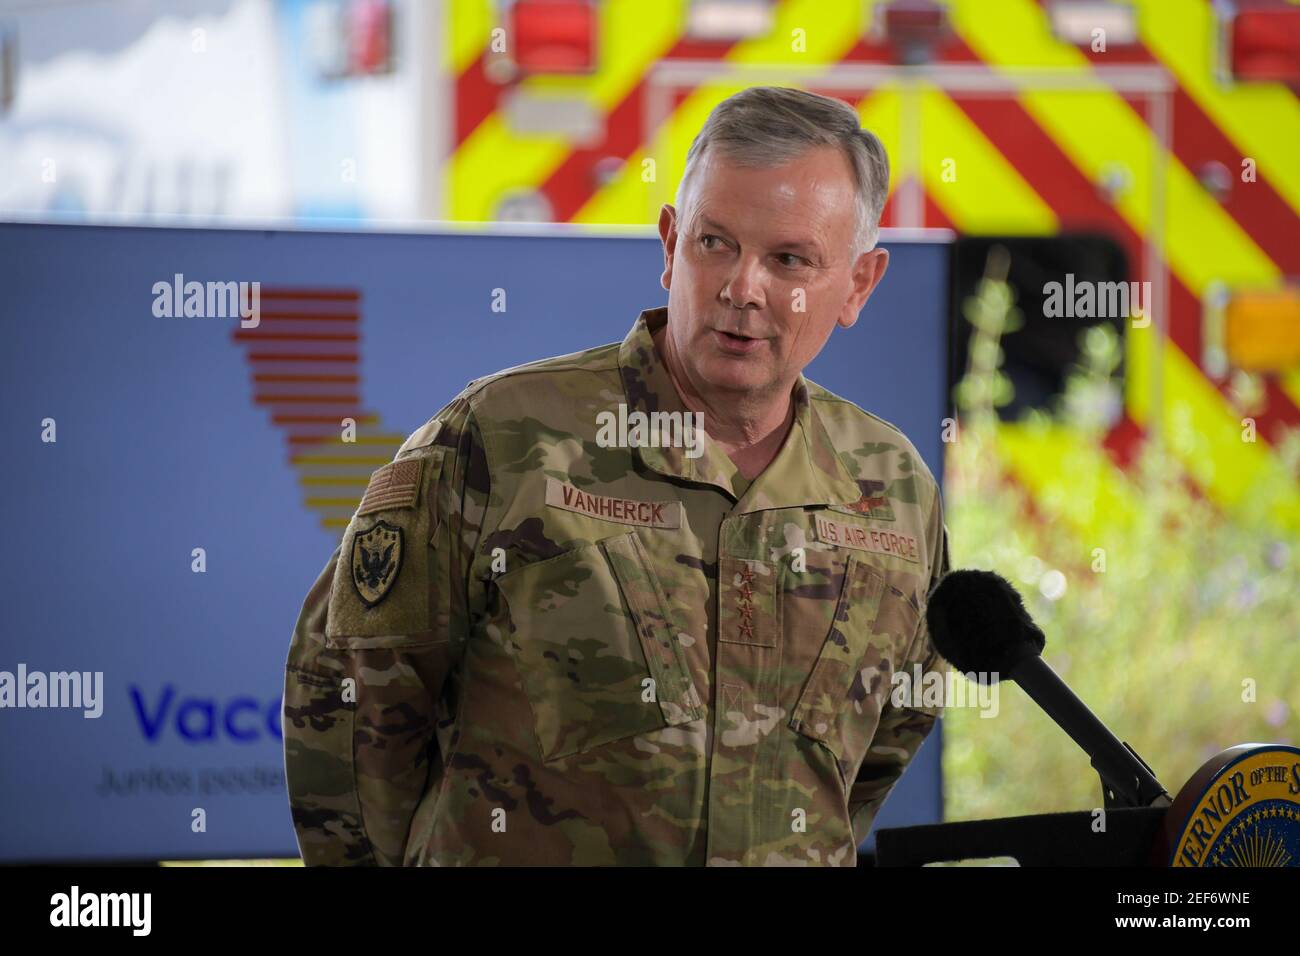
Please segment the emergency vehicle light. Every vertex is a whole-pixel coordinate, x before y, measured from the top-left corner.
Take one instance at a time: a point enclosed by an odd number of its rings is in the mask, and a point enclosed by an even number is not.
[[[1263,291],[1255,290],[1233,292],[1225,305],[1224,324],[1225,349],[1231,365],[1244,370],[1260,372],[1282,372],[1300,368],[1300,286],[1290,285],[1280,289]]]
[[[596,11],[590,0],[517,0],[509,8],[509,35],[513,41],[513,61],[518,70],[533,73],[577,73],[593,71],[596,39]]]
[[[1300,90],[1300,7],[1289,4],[1275,4],[1243,6],[1236,12],[1230,23],[1229,57],[1232,75],[1237,81],[1285,83],[1294,90]]]

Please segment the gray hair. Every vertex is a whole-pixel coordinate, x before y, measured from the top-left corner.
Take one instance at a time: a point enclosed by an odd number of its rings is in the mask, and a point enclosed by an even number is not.
[[[855,240],[858,254],[872,249],[878,239],[879,221],[888,192],[889,166],[887,154],[880,140],[871,131],[860,128],[856,110],[840,100],[797,89],[777,87],[751,87],[728,98],[715,107],[688,150],[684,172],[677,189],[676,204],[680,213],[688,184],[699,160],[711,146],[729,159],[751,168],[769,168],[795,160],[811,149],[822,146],[835,146],[843,152],[853,169],[858,202]]]

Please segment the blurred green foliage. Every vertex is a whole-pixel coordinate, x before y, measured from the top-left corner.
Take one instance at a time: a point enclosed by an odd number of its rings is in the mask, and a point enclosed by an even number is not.
[[[1097,326],[1084,334],[1080,359],[1058,408],[1018,426],[1000,425],[995,410],[1011,397],[1011,383],[1001,371],[1001,336],[1020,321],[998,252],[965,312],[974,327],[969,365],[956,394],[960,417],[958,440],[947,446],[947,517],[953,566],[995,570],[1013,582],[1048,638],[1045,659],[1119,738],[1133,745],[1172,795],[1213,754],[1237,743],[1300,741],[1300,540],[1271,524],[1267,516],[1278,495],[1295,495],[1294,476],[1300,472],[1300,432],[1275,446],[1291,481],[1253,489],[1229,516],[1195,491],[1169,446],[1196,447],[1195,423],[1172,410],[1162,441],[1146,441],[1127,474],[1112,470],[1137,506],[1121,520],[1093,513],[1104,489],[1081,468],[1070,500],[1088,515],[1090,532],[1046,516],[1014,477],[997,430],[1014,427],[1069,428],[1070,445],[1094,457],[1121,406],[1115,374],[1123,346],[1113,329]],[[1100,781],[1085,755],[1014,683],[1001,684],[997,717],[983,717],[972,707],[945,710],[945,817],[954,821],[1101,807]],[[1068,454],[1055,464],[1067,484],[1076,481]]]

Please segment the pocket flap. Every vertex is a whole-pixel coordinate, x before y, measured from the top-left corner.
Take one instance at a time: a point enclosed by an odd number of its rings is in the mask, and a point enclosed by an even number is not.
[[[542,759],[553,760],[618,740],[679,724],[701,715],[665,612],[659,585],[643,560],[633,531],[535,562],[501,576],[495,582],[509,609],[513,629],[510,638],[523,687],[531,702]]]
[[[703,709],[691,681],[685,656],[669,611],[670,606],[637,534],[630,532],[600,542],[619,583],[621,591],[633,614],[634,625],[638,628],[648,664],[656,682],[660,704],[668,724],[674,725],[703,716]]]
[[[894,635],[876,632],[877,620],[888,585],[882,573],[857,554],[850,554],[832,624],[789,722],[792,729],[825,745],[838,757],[842,757],[844,748],[841,721],[852,717],[862,724],[864,711],[869,707],[868,699],[879,691],[878,681],[890,681],[893,653],[898,641]],[[870,731],[879,717],[877,710]]]

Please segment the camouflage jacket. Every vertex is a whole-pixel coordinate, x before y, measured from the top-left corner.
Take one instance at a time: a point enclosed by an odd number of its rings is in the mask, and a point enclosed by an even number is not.
[[[897,429],[800,376],[793,424],[776,458],[748,487],[726,454],[704,436],[695,448],[669,447],[608,428],[611,412],[685,412],[650,334],[667,319],[663,308],[643,312],[623,342],[518,366],[471,382],[375,473],[340,545],[307,596],[287,661],[283,719],[288,790],[299,845],[307,864],[451,865],[464,864],[855,864],[855,847],[938,716],[938,708],[893,706],[891,674],[941,666],[924,625],[924,600],[948,563],[939,489],[916,450]]]

